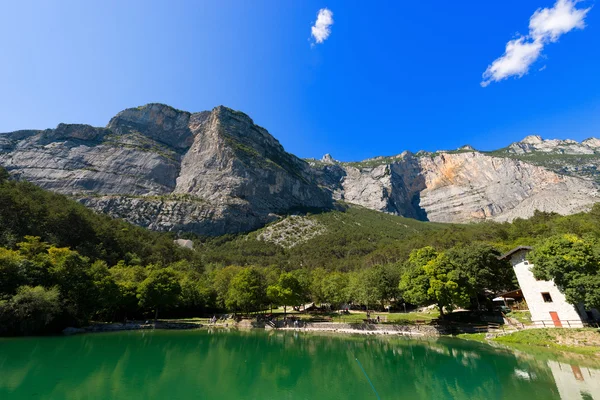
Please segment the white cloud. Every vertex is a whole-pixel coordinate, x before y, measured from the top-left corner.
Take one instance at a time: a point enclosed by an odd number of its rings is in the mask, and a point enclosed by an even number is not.
[[[326,8],[324,8],[319,10],[315,24],[311,28],[311,36],[315,38],[316,43],[323,43],[329,36],[331,32],[331,25],[334,23],[333,18],[333,12]]]
[[[519,37],[507,43],[505,53],[490,65],[483,74],[482,87],[486,87],[492,82],[497,82],[512,76],[522,77],[529,71],[529,67],[538,59],[545,45],[552,42],[556,42],[560,36],[576,28],[581,29],[585,27],[584,18],[591,8],[576,8],[576,4],[581,0],[557,0],[553,7],[536,10],[530,19],[528,35]]]
[[[507,43],[505,52],[503,56],[497,59],[489,66],[483,75],[484,79],[481,84],[484,88],[493,81],[499,81],[513,75],[520,77],[527,73],[530,65],[538,58],[543,47],[542,43],[538,41],[529,42],[524,36]]]
[[[570,31],[575,28],[581,29],[585,28],[584,19],[590,8],[584,9],[578,9],[574,7],[579,0],[558,0],[553,8],[538,9],[532,16],[529,23],[530,35],[534,40],[542,40],[548,42],[556,42],[561,35]]]

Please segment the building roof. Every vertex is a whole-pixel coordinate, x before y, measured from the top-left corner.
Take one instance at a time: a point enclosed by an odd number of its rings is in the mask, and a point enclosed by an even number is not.
[[[505,259],[511,256],[517,252],[520,251],[531,251],[533,248],[529,246],[518,246],[508,252],[504,254],[499,257],[500,260]]]
[[[519,298],[523,298],[524,296],[520,288],[514,290],[498,294],[497,293],[497,297],[502,297]]]

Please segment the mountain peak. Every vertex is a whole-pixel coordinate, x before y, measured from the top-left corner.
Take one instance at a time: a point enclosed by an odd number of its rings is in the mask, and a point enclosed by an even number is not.
[[[597,148],[600,147],[600,139],[598,139],[594,137],[590,137],[590,138],[583,140],[581,143],[585,145],[593,148]]]
[[[193,136],[188,126],[191,113],[179,110],[164,104],[156,103],[153,103],[138,107],[126,109],[120,112],[108,122],[107,127],[116,133],[123,134],[138,132],[145,136],[166,144],[174,148],[185,149],[189,147],[193,141]]]
[[[475,149],[470,145],[466,144],[458,148],[457,150],[462,151],[475,151]]]
[[[334,164],[338,162],[338,161],[334,159],[331,155],[332,154],[327,153],[321,158],[321,162],[325,163],[326,164]]]
[[[506,150],[508,153],[521,154],[536,152],[546,153],[565,154],[575,155],[580,154],[594,154],[600,146],[600,140],[593,138],[586,139],[580,143],[571,139],[542,139],[542,137],[538,135],[531,135],[518,142],[512,143]]]
[[[542,137],[538,135],[528,135],[530,136],[526,136],[520,143],[531,144],[539,144],[543,142],[544,141]]]

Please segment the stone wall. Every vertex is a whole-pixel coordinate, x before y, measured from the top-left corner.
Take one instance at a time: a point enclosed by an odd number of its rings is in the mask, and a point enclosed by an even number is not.
[[[278,321],[277,328],[298,329],[302,329],[320,331],[327,331],[349,333],[362,333],[385,334],[410,334],[426,336],[438,336],[439,334],[437,327],[427,325],[400,325],[378,324],[369,324],[329,323],[325,322],[323,323],[299,322],[299,326],[295,327],[293,323],[288,323],[287,327],[284,326],[283,321]]]

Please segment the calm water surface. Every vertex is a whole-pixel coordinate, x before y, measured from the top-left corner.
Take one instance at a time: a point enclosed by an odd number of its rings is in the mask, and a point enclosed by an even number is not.
[[[516,355],[510,351],[498,350],[486,345],[458,340],[421,341],[396,338],[313,335],[291,332],[184,331],[126,332],[58,337],[0,339],[0,399],[306,399],[378,399],[444,399],[600,399],[600,370]]]

